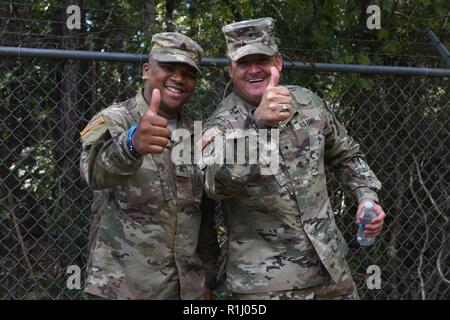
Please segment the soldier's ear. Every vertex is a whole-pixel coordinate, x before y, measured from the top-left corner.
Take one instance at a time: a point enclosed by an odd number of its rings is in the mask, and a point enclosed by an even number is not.
[[[283,57],[282,57],[281,53],[278,53],[275,58],[275,65],[280,73],[281,73],[282,70],[284,65]]]
[[[142,73],[142,79],[148,80],[151,74],[151,65],[148,63],[144,63]]]
[[[232,62],[229,58],[228,60],[228,73],[230,78],[232,78]]]

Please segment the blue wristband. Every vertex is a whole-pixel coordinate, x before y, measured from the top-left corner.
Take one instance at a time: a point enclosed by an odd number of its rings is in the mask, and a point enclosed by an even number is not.
[[[136,123],[135,125],[131,126],[128,133],[127,140],[127,146],[130,153],[136,158],[138,158],[142,156],[135,148],[132,143],[132,137],[137,127]]]

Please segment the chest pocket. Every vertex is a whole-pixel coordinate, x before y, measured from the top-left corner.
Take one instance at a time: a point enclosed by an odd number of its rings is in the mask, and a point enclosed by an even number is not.
[[[280,140],[279,147],[286,167],[292,180],[296,181],[307,168],[310,160],[310,135],[307,128],[293,129],[289,128],[280,134]]]
[[[323,130],[315,128],[308,128],[309,134],[310,147],[309,152],[311,176],[316,176],[324,173],[324,164],[323,160],[324,152],[324,142],[325,138],[323,132]]]
[[[175,175],[177,191],[177,198],[179,199],[200,202],[202,194],[202,185],[198,175],[196,172],[196,165],[185,164],[183,165],[175,165]]]
[[[280,134],[280,152],[283,156],[284,164],[294,187],[307,186],[313,177],[323,173],[323,162],[321,159],[323,153],[324,141],[323,133],[320,129],[308,127],[303,127],[298,129],[289,128]]]
[[[126,207],[128,208],[149,203],[153,203],[163,201],[165,200],[157,167],[154,161],[150,155],[145,156],[141,167],[136,174],[131,177],[128,182],[127,188],[125,192],[126,200]]]

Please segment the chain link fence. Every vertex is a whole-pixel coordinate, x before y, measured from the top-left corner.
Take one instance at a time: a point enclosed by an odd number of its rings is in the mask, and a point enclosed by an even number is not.
[[[72,265],[79,266],[84,277],[90,219],[91,192],[79,174],[80,139],[79,134],[92,116],[115,101],[122,101],[134,96],[141,84],[141,63],[23,57],[0,57],[1,142],[0,149],[0,299],[83,299],[81,290],[67,288],[67,268]],[[350,194],[343,192],[329,171],[329,190],[338,223],[350,247],[348,259],[361,296],[365,299],[450,299],[448,206],[449,104],[450,99],[449,77],[416,75],[343,73],[306,71],[291,68],[283,71],[282,83],[304,86],[318,93],[361,145],[371,167],[383,184],[380,199],[387,216],[384,230],[373,247],[363,248],[356,243],[354,217],[356,207]],[[227,71],[224,66],[207,65],[198,84],[196,94],[184,110],[193,120],[206,119],[231,88]],[[367,286],[368,266],[377,265],[381,272],[381,287],[371,289]],[[219,287],[218,297],[226,296]]]

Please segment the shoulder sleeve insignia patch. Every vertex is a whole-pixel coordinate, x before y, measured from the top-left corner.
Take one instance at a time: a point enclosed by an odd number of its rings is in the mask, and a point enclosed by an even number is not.
[[[220,132],[218,128],[216,127],[212,127],[203,132],[202,136],[196,143],[197,147],[201,150],[203,150],[206,145],[211,141],[213,141],[218,134],[220,134]]]
[[[93,128],[100,124],[104,123],[105,121],[103,117],[104,116],[101,116],[97,118],[89,123],[88,124],[80,133],[80,137],[81,137]]]

